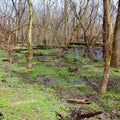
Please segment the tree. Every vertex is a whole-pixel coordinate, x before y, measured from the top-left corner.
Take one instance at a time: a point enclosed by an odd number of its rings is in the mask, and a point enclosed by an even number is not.
[[[22,19],[22,17],[25,11],[26,1],[27,0],[20,1],[22,0],[16,1],[18,0],[11,0],[12,2],[12,4],[15,10],[15,22],[17,30],[16,28],[16,30],[14,42],[14,46],[17,46],[17,43],[20,37],[19,34],[19,29],[18,25],[19,27]]]
[[[103,0],[104,13],[103,20],[103,40],[105,44],[105,48],[104,51],[105,49],[104,53],[105,51],[104,58],[104,63],[105,61],[104,66],[104,70],[102,83],[100,91],[101,94],[104,94],[106,92],[107,86],[109,75],[110,68],[110,64],[112,52],[112,48],[113,34],[113,30],[111,21],[110,16],[110,0]]]
[[[78,22],[73,31],[69,38],[67,39],[65,44],[64,47],[60,53],[59,55],[58,53],[58,58],[62,56],[65,50],[67,50],[70,43],[76,36],[82,22],[86,14],[89,3],[89,0],[87,0],[87,2],[84,9],[82,14],[79,19]]]
[[[64,0],[64,40],[66,44],[67,36],[67,0]]]
[[[117,16],[115,26],[114,34],[113,39],[113,48],[111,62],[111,66],[114,67],[118,67],[120,64],[120,0],[119,1],[118,9]]]
[[[46,13],[46,0],[44,0],[44,13],[43,20],[44,30],[43,37],[44,35],[43,42],[45,47],[47,48],[47,36],[46,32],[47,30],[47,26]]]
[[[32,35],[32,29],[33,15],[33,9],[31,0],[26,0],[28,1],[29,9],[29,19],[28,32],[28,37],[27,35],[28,39],[28,68],[31,68],[32,66],[32,59],[33,55],[32,50],[32,39],[31,41]]]

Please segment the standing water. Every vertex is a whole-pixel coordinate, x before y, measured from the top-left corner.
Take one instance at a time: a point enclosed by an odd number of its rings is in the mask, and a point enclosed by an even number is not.
[[[81,57],[79,56],[84,56],[86,51],[86,47],[84,46],[78,46],[74,47],[68,49],[68,54],[75,54],[76,58]],[[95,48],[90,48],[90,51],[92,51],[93,57],[93,59],[98,60],[103,59],[102,47],[93,47]]]

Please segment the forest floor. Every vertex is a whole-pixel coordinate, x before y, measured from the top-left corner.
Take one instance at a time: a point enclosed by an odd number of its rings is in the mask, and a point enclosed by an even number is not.
[[[27,51],[22,51],[14,52],[14,63],[9,65],[7,53],[0,49],[0,120],[58,120],[61,116],[61,120],[65,119],[68,120],[77,120],[75,117],[75,111],[79,110],[82,113],[80,114],[93,113],[96,111],[102,111],[102,114],[90,118],[86,118],[86,120],[120,120],[120,68],[111,68],[109,82],[107,91],[105,95],[100,95],[99,93],[100,85],[102,80],[103,70],[103,63],[101,60],[93,61],[86,58],[81,57],[77,57],[73,54],[65,54],[64,57],[58,60],[55,59],[55,55],[59,52],[51,49],[46,49],[42,50],[34,50],[33,67],[32,69],[27,69]],[[70,98],[79,99],[88,99],[92,104],[76,104],[66,102]]]

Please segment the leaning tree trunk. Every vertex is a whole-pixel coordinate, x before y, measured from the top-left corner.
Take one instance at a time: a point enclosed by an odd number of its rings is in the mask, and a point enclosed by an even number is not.
[[[28,0],[29,10],[29,19],[28,32],[28,36],[27,34],[28,38],[28,68],[31,68],[32,66],[32,59],[33,55],[32,50],[32,29],[33,15],[33,9],[31,0]]]
[[[103,39],[105,42],[106,43],[105,46],[104,63],[105,61],[104,66],[104,72],[103,76],[102,85],[100,91],[101,94],[104,94],[106,92],[108,80],[109,76],[110,64],[112,52],[112,48],[113,34],[112,24],[110,18],[110,1],[108,0],[103,0],[104,13],[103,22]]]
[[[117,16],[115,27],[113,41],[113,49],[111,61],[111,66],[114,67],[118,67],[120,64],[120,0],[119,1]]]

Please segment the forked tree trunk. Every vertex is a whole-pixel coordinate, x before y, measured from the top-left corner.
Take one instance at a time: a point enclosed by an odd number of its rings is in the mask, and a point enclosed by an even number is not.
[[[105,42],[106,43],[105,46],[104,63],[105,61],[104,66],[104,71],[102,83],[100,91],[101,94],[104,94],[106,92],[108,80],[109,76],[110,64],[112,52],[112,47],[113,35],[113,31],[112,24],[110,18],[110,0],[103,0],[104,13],[103,22],[103,39]]]
[[[8,54],[9,58],[9,62],[12,63],[13,63],[13,58],[11,44],[11,36],[15,34],[16,30],[21,28],[27,25],[25,24],[21,25],[23,26],[18,26],[10,31],[10,34],[9,32],[8,38],[3,37],[5,36],[0,35],[0,37],[1,37],[5,40],[7,40],[5,42],[7,43],[5,43]]]
[[[33,55],[32,50],[32,29],[33,15],[33,9],[31,0],[28,0],[29,10],[29,19],[28,32],[28,36],[27,34],[28,38],[28,68],[31,68],[32,66],[32,59]]]
[[[119,1],[117,16],[115,27],[113,41],[113,49],[111,61],[111,65],[112,67],[116,67],[120,66],[120,0]]]

